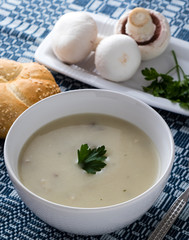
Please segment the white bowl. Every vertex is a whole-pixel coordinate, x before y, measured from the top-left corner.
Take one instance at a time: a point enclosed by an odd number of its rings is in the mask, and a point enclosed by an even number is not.
[[[169,128],[164,120],[157,112],[147,105],[140,101],[125,95],[110,91],[93,89],[94,90],[76,90],[58,94],[47,98],[37,103],[24,112],[14,123],[9,131],[5,141],[4,152],[5,162],[10,178],[18,193],[27,206],[40,218],[52,226],[60,230],[77,234],[90,235],[103,234],[117,230],[133,222],[145,213],[151,207],[162,191],[167,181],[172,167],[174,156],[174,142]],[[144,131],[153,141],[160,155],[160,174],[155,184],[142,194],[126,202],[106,207],[90,208],[69,207],[51,202],[40,197],[30,191],[20,182],[18,174],[18,160],[20,152],[24,144],[31,135],[37,130],[46,124],[58,118],[79,113],[98,113],[110,115],[124,119],[134,124]]]

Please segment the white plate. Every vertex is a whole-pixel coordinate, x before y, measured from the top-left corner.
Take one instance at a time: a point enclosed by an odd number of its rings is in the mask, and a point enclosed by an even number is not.
[[[94,54],[91,54],[88,58],[76,65],[68,65],[63,63],[57,59],[52,50],[51,45],[51,32],[39,46],[35,53],[35,57],[36,61],[44,65],[53,70],[90,85],[99,88],[112,90],[127,94],[134,97],[139,99],[148,104],[155,107],[185,115],[189,115],[189,111],[183,109],[177,104],[175,104],[168,100],[160,97],[155,97],[150,94],[146,93],[142,90],[142,86],[147,86],[149,83],[146,81],[140,71],[146,67],[154,67],[158,71],[162,73],[166,73],[174,64],[173,58],[170,50],[175,50],[179,63],[187,74],[189,74],[189,71],[187,66],[189,62],[189,43],[175,38],[171,38],[170,43],[166,51],[159,57],[152,60],[143,62],[137,72],[131,80],[120,83],[117,83],[106,80],[99,76],[95,69],[94,60]],[[113,34],[115,24],[115,20],[100,15],[90,14],[95,19],[98,28],[99,34],[106,36]]]

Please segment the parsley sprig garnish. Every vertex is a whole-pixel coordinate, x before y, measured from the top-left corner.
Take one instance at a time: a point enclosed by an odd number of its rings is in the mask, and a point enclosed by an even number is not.
[[[91,149],[88,145],[89,144],[83,144],[82,146],[81,144],[80,150],[77,150],[78,158],[78,162],[79,166],[83,169],[88,173],[92,174],[96,174],[97,171],[99,171],[106,166],[106,163],[104,162],[107,157],[105,155],[106,152],[105,147],[104,145],[100,147]]]
[[[187,109],[189,109],[189,75],[186,75],[182,68],[179,64],[176,55],[174,51],[172,51],[173,59],[174,57],[175,66],[168,71],[167,73],[163,74],[164,73],[159,73],[153,68],[146,68],[142,70],[142,74],[145,76],[145,80],[150,81],[152,81],[150,85],[146,87],[142,87],[144,91],[154,95],[154,96],[166,98],[172,101],[172,102],[179,103],[180,107]],[[176,80],[170,75],[170,73],[176,70],[177,76],[178,79]]]

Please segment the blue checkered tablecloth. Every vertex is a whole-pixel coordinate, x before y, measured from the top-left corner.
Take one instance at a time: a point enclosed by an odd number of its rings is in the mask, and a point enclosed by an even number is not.
[[[117,20],[125,10],[140,7],[151,8],[164,14],[170,23],[172,36],[189,41],[189,1],[187,0],[121,0],[35,0],[0,0],[0,57],[16,60],[22,62],[27,62],[34,61],[34,54],[41,41],[46,37],[59,17],[63,14],[69,11],[86,11],[106,15]],[[81,239],[92,240],[127,239],[131,240],[142,239],[146,239],[176,198],[182,193],[189,183],[189,172],[188,168],[189,160],[189,117],[165,111],[160,109],[156,109],[168,124],[172,132],[174,138],[176,151],[174,165],[166,187],[154,205],[138,220],[129,226],[115,232],[101,236],[79,236],[59,231],[49,226],[34,215],[25,205],[17,194],[10,180],[5,167],[3,153],[4,141],[0,139],[0,240],[29,240],[34,239],[38,240],[45,239]],[[164,239],[171,240],[189,240],[189,202]],[[63,91],[67,91],[73,89],[88,88],[92,87],[85,84],[60,74],[53,72],[53,75]]]

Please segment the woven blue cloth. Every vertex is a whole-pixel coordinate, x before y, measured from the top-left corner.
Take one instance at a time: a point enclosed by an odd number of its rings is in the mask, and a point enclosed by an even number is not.
[[[46,37],[59,17],[63,14],[69,11],[87,11],[106,15],[117,20],[124,11],[135,7],[139,7],[151,8],[164,14],[170,23],[172,36],[189,42],[189,0],[145,0],[141,1],[137,0],[129,0],[125,1],[121,0],[64,0],[0,0],[0,57],[25,62],[34,61],[34,54],[41,41]],[[61,232],[45,223],[35,216],[25,205],[21,200],[14,188],[10,180],[5,167],[3,153],[4,141],[0,139],[0,240],[26,240],[37,239],[35,240],[48,239],[89,239],[93,240],[126,239],[132,240],[139,239],[146,239],[173,202],[186,188],[189,184],[189,172],[188,168],[189,160],[189,117],[184,116],[159,109],[155,109],[165,120],[168,124],[174,137],[176,154],[173,168],[165,188],[153,206],[138,220],[129,226],[115,232],[101,236],[79,236],[64,232]],[[171,240],[189,240],[189,202],[164,239]],[[67,91],[73,89],[88,88],[92,87],[63,75],[53,72],[53,75],[63,91]]]

